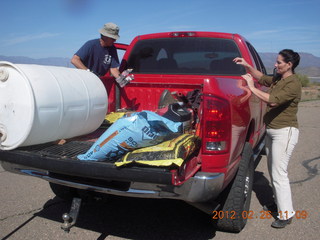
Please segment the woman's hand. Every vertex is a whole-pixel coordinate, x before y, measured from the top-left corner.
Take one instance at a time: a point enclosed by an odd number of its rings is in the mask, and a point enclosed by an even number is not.
[[[248,73],[249,74],[242,75],[243,79],[246,80],[246,81],[251,92],[263,101],[269,104],[270,104],[269,99],[270,95],[267,93],[262,91],[254,86],[254,81],[252,75]],[[270,105],[273,106],[275,105]]]
[[[237,58],[233,59],[233,63],[234,61],[235,63],[243,66],[247,68],[251,66],[243,59],[245,58],[235,57]]]
[[[249,74],[242,75],[242,78],[247,81],[248,86],[250,89],[255,88],[253,78],[251,75],[252,74],[247,73]]]
[[[247,63],[245,59],[243,58],[237,57],[233,59],[233,62],[236,64],[243,65],[241,66],[245,67],[246,71],[251,74],[252,74],[252,75],[255,79],[260,80],[263,75],[264,74]]]

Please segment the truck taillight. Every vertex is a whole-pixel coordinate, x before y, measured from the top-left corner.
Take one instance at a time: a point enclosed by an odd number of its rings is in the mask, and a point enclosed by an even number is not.
[[[230,107],[229,102],[223,99],[218,97],[208,96],[204,96],[203,101],[204,101],[203,116],[202,120],[203,132],[202,131],[203,137],[203,153],[214,154],[227,152],[230,144],[231,124],[231,118]]]

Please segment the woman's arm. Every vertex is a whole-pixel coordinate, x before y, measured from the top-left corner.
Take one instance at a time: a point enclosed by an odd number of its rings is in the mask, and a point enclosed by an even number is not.
[[[255,79],[260,80],[260,79],[263,75],[263,73],[262,73],[247,63],[243,58],[238,57],[233,60],[236,64],[238,64],[244,66],[246,68],[247,72],[249,72]]]
[[[247,82],[249,88],[253,94],[254,94],[260,99],[265,102],[269,104],[269,106],[274,107],[278,106],[278,104],[269,101],[270,95],[269,93],[264,92],[259,89],[257,89],[254,85],[254,83],[253,78],[251,74],[245,74],[247,75],[242,75],[242,76]]]

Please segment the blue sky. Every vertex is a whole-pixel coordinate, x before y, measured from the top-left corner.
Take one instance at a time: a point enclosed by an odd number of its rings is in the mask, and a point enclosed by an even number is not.
[[[320,57],[320,21],[318,16],[320,7],[320,0],[294,0],[280,1],[270,0],[266,1],[252,0],[243,1],[235,0],[163,0],[159,1],[143,0],[124,0],[120,1],[96,0],[6,0],[1,2],[0,47],[0,55],[11,56],[25,56],[33,58],[58,57],[70,57],[88,40],[100,37],[98,31],[106,22],[113,22],[119,25],[121,38],[117,41],[129,44],[134,37],[138,35],[158,32],[195,30],[200,31],[209,31],[239,33],[248,39],[255,47],[258,52],[277,52],[285,48],[290,48],[300,52],[308,52]]]

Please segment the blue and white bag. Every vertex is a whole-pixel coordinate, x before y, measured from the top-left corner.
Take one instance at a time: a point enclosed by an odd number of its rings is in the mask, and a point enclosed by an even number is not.
[[[176,137],[181,134],[182,123],[178,122],[174,122],[150,111],[144,111],[140,112],[125,115],[110,126],[99,138],[85,154],[76,156],[81,160],[96,161],[115,161],[128,152],[139,148],[146,147],[158,144]]]

